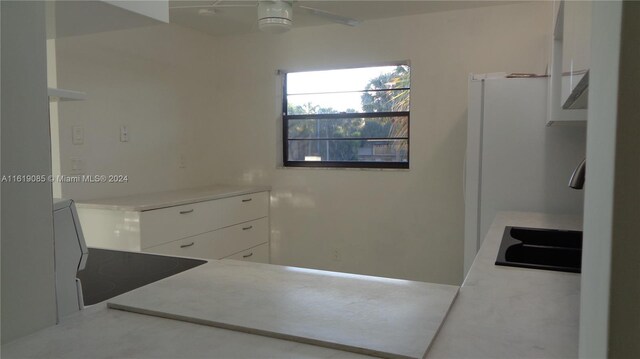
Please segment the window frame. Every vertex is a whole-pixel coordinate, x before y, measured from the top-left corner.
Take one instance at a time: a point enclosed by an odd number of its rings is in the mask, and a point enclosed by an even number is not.
[[[388,112],[338,113],[326,114],[314,114],[288,115],[288,106],[287,77],[290,72],[278,71],[283,75],[282,128],[282,141],[283,145],[282,160],[283,167],[320,168],[348,168],[393,169],[410,169],[410,134],[411,130],[410,119],[410,111]],[[405,117],[407,121],[407,133],[406,137],[383,137],[333,138],[305,139],[306,140],[399,140],[406,140],[407,146],[407,162],[369,161],[296,161],[288,160],[289,146],[289,120],[324,119],[377,118],[383,118],[385,117]],[[374,92],[397,91],[408,90],[410,94],[411,87],[406,88],[383,89],[369,90],[362,90],[362,92]],[[389,65],[388,63],[383,65],[374,65],[358,67],[353,68],[363,68]],[[411,67],[408,63],[396,63],[395,66],[406,66]],[[326,70],[339,70],[339,68]],[[306,71],[294,71],[297,72],[308,72]],[[351,68],[341,68],[347,70]]]

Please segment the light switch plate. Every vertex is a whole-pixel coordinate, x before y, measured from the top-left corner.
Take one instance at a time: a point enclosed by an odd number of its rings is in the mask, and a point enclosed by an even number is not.
[[[84,128],[81,126],[73,126],[72,129],[72,143],[75,145],[80,145],[84,144]]]
[[[125,125],[124,125],[120,127],[120,142],[129,142],[129,136],[128,127]]]

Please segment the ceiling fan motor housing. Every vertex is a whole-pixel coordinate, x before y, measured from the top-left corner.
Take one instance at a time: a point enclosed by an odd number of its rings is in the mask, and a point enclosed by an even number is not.
[[[292,25],[292,3],[288,1],[283,1],[277,0],[275,1],[258,1],[258,26],[260,30],[272,33],[280,33],[288,31]]]

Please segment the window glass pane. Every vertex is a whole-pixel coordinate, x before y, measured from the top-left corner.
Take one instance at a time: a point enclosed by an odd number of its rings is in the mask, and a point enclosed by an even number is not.
[[[292,119],[288,120],[288,139],[345,138],[404,138],[408,137],[408,117],[384,117],[382,118],[350,118],[328,119]]]
[[[293,72],[287,74],[287,94],[301,94],[335,92],[360,91],[375,89],[404,88],[409,88],[409,66],[405,65],[394,66],[386,66],[346,69],[302,72]]]
[[[284,97],[286,107],[284,111],[285,131],[284,135],[285,159],[289,166],[316,166],[402,168],[408,168],[410,91],[410,69],[408,65],[387,66],[287,73]]]
[[[410,94],[409,90],[391,90],[387,91],[376,91],[337,93],[290,95],[287,96],[287,115],[312,114],[350,113],[373,112],[390,112],[409,111],[409,106]]]
[[[288,140],[288,161],[303,161],[316,162],[329,161],[342,162],[346,161],[369,162],[408,162],[408,140],[305,140]]]

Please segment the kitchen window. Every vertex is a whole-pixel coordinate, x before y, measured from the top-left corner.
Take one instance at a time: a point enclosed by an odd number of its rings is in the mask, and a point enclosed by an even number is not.
[[[317,71],[291,72],[284,74],[283,125],[283,164],[287,167],[340,167],[363,168],[409,168],[409,136],[410,66],[406,64]]]

